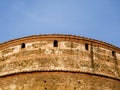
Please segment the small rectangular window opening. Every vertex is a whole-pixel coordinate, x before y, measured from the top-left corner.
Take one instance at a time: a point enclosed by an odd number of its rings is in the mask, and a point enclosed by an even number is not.
[[[85,50],[88,50],[89,49],[88,44],[85,44]]]
[[[115,51],[112,51],[112,56],[115,56]]]
[[[54,40],[54,47],[58,47],[58,41],[56,40]]]
[[[25,43],[22,43],[21,48],[25,48]]]

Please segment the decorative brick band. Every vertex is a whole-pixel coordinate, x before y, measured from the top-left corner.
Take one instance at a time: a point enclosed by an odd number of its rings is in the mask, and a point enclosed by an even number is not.
[[[65,72],[76,73],[80,73],[93,75],[97,76],[104,77],[117,80],[120,81],[120,78],[117,78],[109,75],[105,75],[98,73],[86,72],[78,70],[72,69],[68,70],[70,69],[63,69],[65,70],[59,69],[53,69],[45,68],[47,69],[42,68],[44,69],[39,69],[25,70],[17,72],[4,73],[3,76],[1,73],[0,78],[3,77],[4,77],[16,74],[25,73],[38,72]]]
[[[120,77],[115,77],[117,76],[102,73],[98,72],[100,73],[94,71],[94,68],[89,68],[85,67],[88,69],[84,69],[84,67],[78,68],[73,67],[69,67],[63,66],[65,67],[58,65],[57,61],[56,63],[52,63],[48,65],[48,62],[45,62],[43,65],[41,60],[43,59],[38,58],[40,59],[31,60],[27,59],[29,60],[18,60],[18,61],[16,60],[12,62],[6,63],[1,64],[0,67],[0,77],[8,76],[11,75],[20,73],[29,72],[38,72],[36,71],[43,72],[59,72],[57,71],[62,72],[69,72],[80,73],[84,73],[89,74],[96,75],[104,77],[112,78],[113,79],[120,80]],[[65,65],[65,64],[66,63],[62,64]]]

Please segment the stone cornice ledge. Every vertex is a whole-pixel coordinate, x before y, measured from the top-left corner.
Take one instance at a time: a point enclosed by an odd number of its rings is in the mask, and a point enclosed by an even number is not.
[[[0,73],[0,78],[7,76],[13,75],[16,74],[24,73],[37,72],[66,72],[75,73],[79,73],[88,74],[96,76],[105,77],[110,79],[114,79],[120,81],[120,77],[115,77],[111,75],[99,73],[92,72],[92,70],[91,68],[89,72],[87,71],[82,71],[79,69],[71,68],[67,69],[69,68],[64,69],[66,68],[54,68],[54,69],[47,67],[49,68],[40,67],[42,68],[39,68],[35,69],[37,68],[30,69],[32,68],[27,69],[29,68],[21,70],[17,71],[18,70],[6,72],[2,73]]]

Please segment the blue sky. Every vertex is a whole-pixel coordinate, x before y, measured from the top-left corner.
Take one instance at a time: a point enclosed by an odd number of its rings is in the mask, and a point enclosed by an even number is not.
[[[104,41],[117,46],[120,47],[120,0],[0,0],[0,42],[2,42],[17,38],[31,35],[46,34],[50,33],[51,35],[52,33],[59,34],[57,33],[64,34],[70,34],[82,36],[91,38]]]

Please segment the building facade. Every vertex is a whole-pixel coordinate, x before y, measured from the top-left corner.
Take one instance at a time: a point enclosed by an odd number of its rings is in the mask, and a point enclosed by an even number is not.
[[[83,37],[79,36],[68,35],[58,34],[49,34],[45,35],[38,35],[25,37],[13,40],[6,42],[0,44],[0,90],[120,90],[120,48],[114,46],[110,44],[100,41]]]

